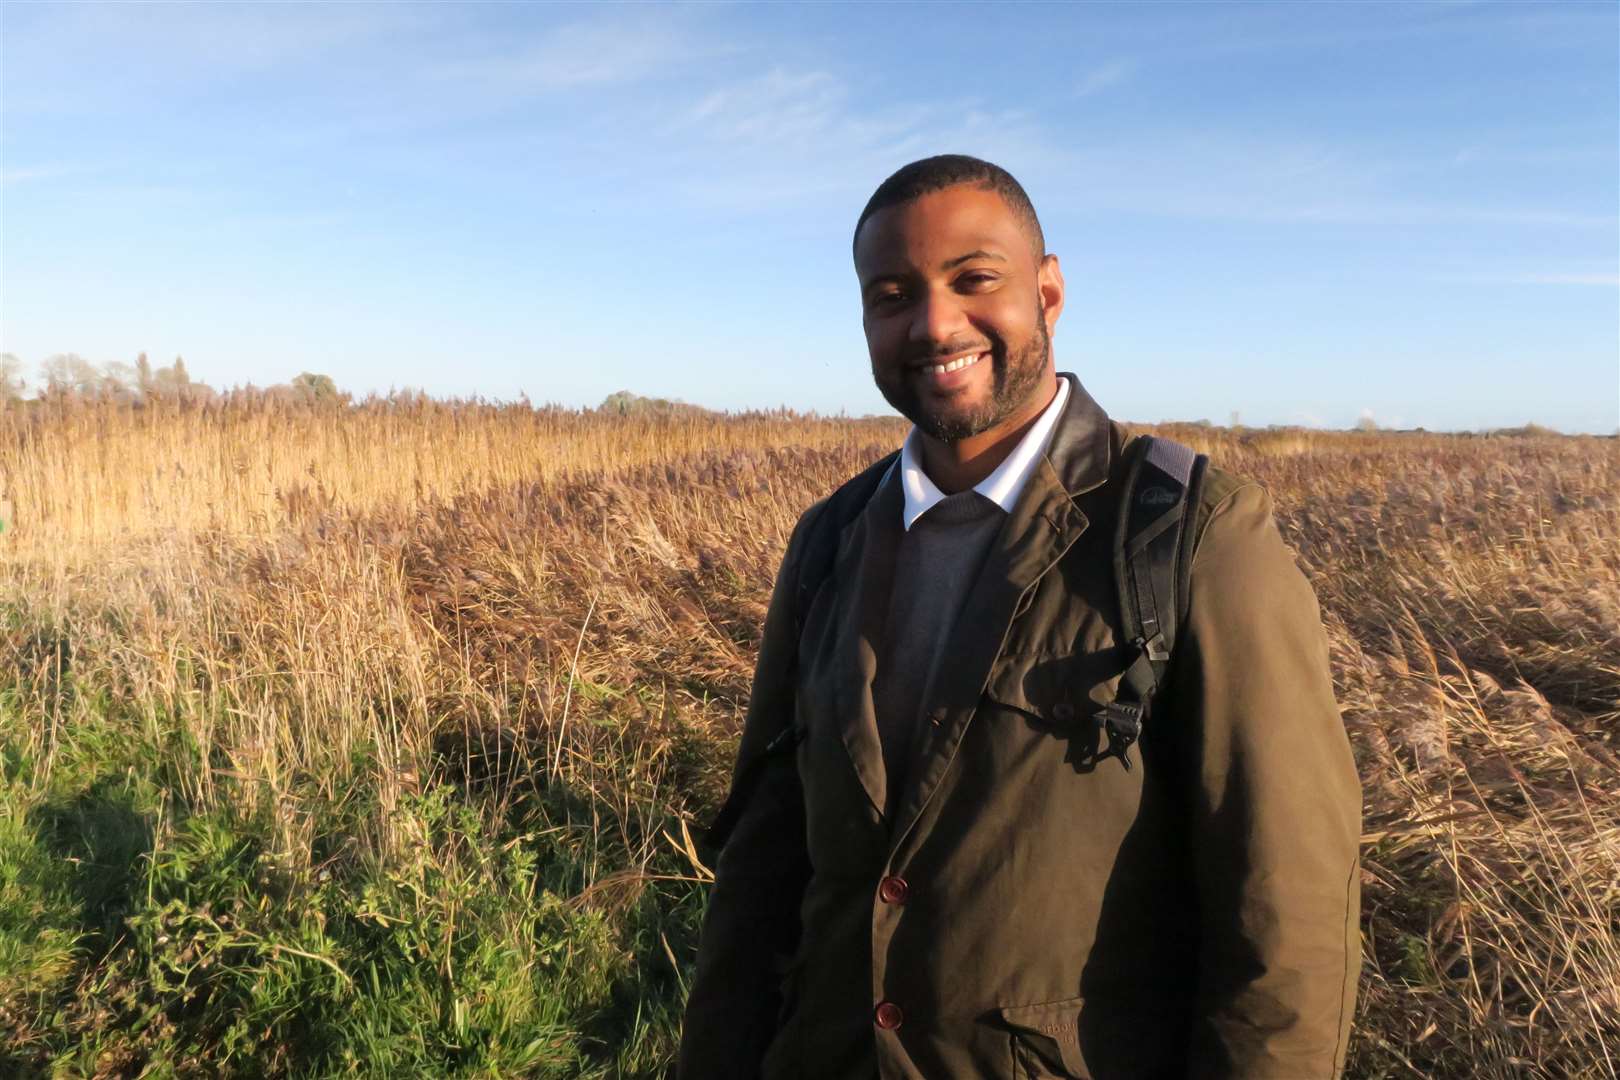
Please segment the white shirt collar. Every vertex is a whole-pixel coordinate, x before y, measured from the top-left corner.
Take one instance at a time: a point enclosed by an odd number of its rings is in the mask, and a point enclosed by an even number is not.
[[[1057,391],[1048,406],[998,467],[972,489],[993,501],[1005,511],[1011,511],[1035,467],[1045,453],[1057,421],[1069,395],[1069,379],[1059,376]],[[917,519],[946,497],[922,469],[918,433],[914,427],[903,444],[900,460],[901,481],[904,495],[903,524],[907,531]]]

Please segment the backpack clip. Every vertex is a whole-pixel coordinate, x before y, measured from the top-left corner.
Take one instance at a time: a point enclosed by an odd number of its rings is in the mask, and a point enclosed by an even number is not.
[[[719,852],[725,845],[740,818],[745,807],[763,776],[765,767],[773,760],[794,752],[806,735],[806,730],[800,725],[785,728],[772,738],[758,755],[742,763],[733,782],[731,791],[712,823],[702,834],[699,854],[710,867],[716,866]]]
[[[1098,756],[1099,761],[1116,755],[1127,772],[1132,768],[1128,750],[1141,733],[1144,708],[1140,703],[1127,703],[1116,700],[1103,707],[1096,718],[1098,726],[1108,736],[1108,745]]]
[[[1150,638],[1137,640],[1136,644],[1152,662],[1167,662],[1170,658],[1170,654],[1163,636],[1162,632],[1155,632]]]
[[[795,725],[784,729],[769,741],[761,754],[762,759],[793,751],[804,738],[805,732],[803,727]]]

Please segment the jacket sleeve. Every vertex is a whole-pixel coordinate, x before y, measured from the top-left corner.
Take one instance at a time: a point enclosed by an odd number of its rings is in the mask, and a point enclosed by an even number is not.
[[[1250,483],[1233,488],[1212,512],[1193,560],[1189,610],[1170,684],[1179,723],[1191,723],[1192,853],[1200,935],[1197,993],[1189,1061],[1193,1077],[1292,1080],[1337,1077],[1343,1065],[1360,963],[1358,851],[1362,800],[1358,777],[1333,694],[1326,641],[1315,596],[1277,530],[1266,491]]]
[[[794,754],[772,756],[721,852],[700,939],[696,972],[688,996],[677,1073],[684,1080],[755,1077],[776,1030],[781,1004],[781,973],[798,944],[800,901],[810,873],[806,844],[803,798]],[[794,531],[772,594],[733,777],[734,788],[741,773],[778,734],[794,723],[795,662],[798,649],[795,586],[808,528],[820,506],[807,512]]]

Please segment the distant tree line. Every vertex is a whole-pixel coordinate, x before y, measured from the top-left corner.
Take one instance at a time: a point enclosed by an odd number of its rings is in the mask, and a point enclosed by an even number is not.
[[[710,411],[701,407],[677,400],[638,395],[628,390],[621,390],[608,395],[598,408],[601,412],[622,415],[702,415]]]
[[[139,404],[155,401],[207,402],[219,396],[218,391],[203,382],[193,379],[180,356],[167,366],[154,366],[143,351],[133,364],[118,362],[95,364],[74,353],[53,354],[40,364],[33,385],[25,378],[23,362],[12,353],[0,354],[0,403],[20,401],[32,396],[39,400],[69,400]],[[350,396],[338,389],[330,376],[303,371],[291,380],[256,391],[270,398],[296,404],[344,403]]]

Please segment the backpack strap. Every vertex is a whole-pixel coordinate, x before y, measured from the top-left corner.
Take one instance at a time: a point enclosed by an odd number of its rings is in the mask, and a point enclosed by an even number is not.
[[[805,618],[818,591],[833,572],[843,531],[865,508],[881,484],[898,463],[899,451],[894,451],[850,480],[808,513],[794,590],[795,641],[802,635]],[[702,846],[717,856],[732,833],[773,759],[794,753],[805,732],[787,716],[782,727],[756,756],[739,763],[731,790],[712,823],[702,834]],[[714,865],[712,857],[705,860]]]
[[[1109,741],[1100,758],[1117,755],[1126,769],[1130,768],[1129,750],[1140,734],[1154,697],[1165,681],[1178,629],[1186,614],[1193,542],[1188,536],[1208,462],[1208,457],[1169,439],[1143,435],[1132,443],[1121,495],[1114,549],[1114,568],[1124,640],[1134,654],[1120,681],[1115,699],[1101,710],[1096,719]]]
[[[803,554],[799,562],[795,596],[795,613],[796,637],[802,634],[805,618],[821,585],[831,576],[837,557],[840,539],[845,528],[862,513],[883,482],[898,466],[900,451],[894,451],[844,484],[827,499],[809,524]]]

